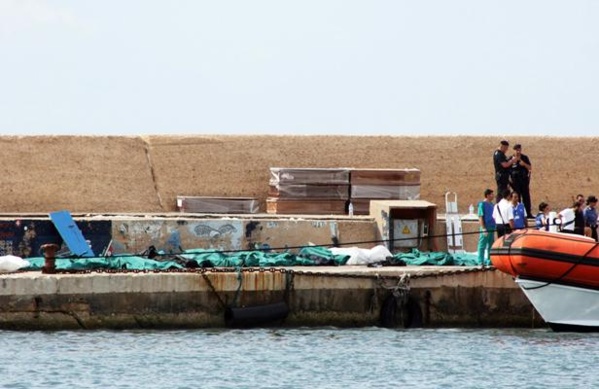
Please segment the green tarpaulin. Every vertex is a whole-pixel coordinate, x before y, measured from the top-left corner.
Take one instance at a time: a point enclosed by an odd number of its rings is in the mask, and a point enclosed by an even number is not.
[[[96,269],[117,270],[121,269],[132,270],[161,270],[203,267],[269,267],[292,266],[334,266],[345,265],[350,255],[335,255],[328,248],[317,246],[308,246],[303,248],[296,254],[288,252],[245,251],[239,252],[216,252],[211,250],[199,249],[188,250],[178,255],[159,255],[156,260],[134,255],[119,255],[111,257],[76,258],[56,258],[56,268],[60,270],[91,270]],[[443,252],[421,252],[415,249],[408,253],[399,253],[388,259],[383,265],[410,266],[434,265],[441,266],[476,266],[478,261],[475,254],[451,254]],[[44,257],[27,258],[30,266],[22,270],[41,270],[44,264]]]
[[[452,254],[444,252],[421,252],[414,248],[410,253],[399,253],[394,255],[391,262],[394,264],[399,264],[404,263],[411,266],[436,265],[439,266],[474,266],[478,265],[478,259],[476,254],[467,253],[457,254]]]

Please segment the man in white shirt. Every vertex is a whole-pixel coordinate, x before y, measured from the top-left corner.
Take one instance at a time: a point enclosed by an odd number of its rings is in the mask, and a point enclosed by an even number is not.
[[[559,217],[561,221],[561,231],[564,232],[570,233],[574,233],[574,227],[575,215],[574,211],[572,207],[568,208],[566,208],[559,213]]]
[[[582,207],[581,202],[575,201],[572,206],[561,211],[558,215],[558,217],[561,221],[561,226],[560,231],[566,233],[570,233],[584,235],[584,217],[580,220],[576,220],[578,215],[578,219],[582,213]]]
[[[514,217],[512,205],[509,200],[511,194],[509,190],[505,190],[502,195],[502,199],[494,206],[493,215],[494,220],[495,220],[498,237],[500,237],[506,234],[511,232],[514,228]]]

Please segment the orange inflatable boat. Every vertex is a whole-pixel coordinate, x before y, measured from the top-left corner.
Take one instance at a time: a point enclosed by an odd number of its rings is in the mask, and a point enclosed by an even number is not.
[[[587,287],[599,287],[599,247],[594,240],[579,235],[559,233],[528,229],[529,230],[518,230],[495,241],[490,253],[491,262],[497,269],[516,277],[552,282],[559,280],[560,282]]]
[[[548,325],[555,331],[599,331],[599,244],[592,239],[577,235],[535,230],[519,230],[497,240],[492,247],[490,255],[491,261],[496,268],[515,277],[515,281]]]

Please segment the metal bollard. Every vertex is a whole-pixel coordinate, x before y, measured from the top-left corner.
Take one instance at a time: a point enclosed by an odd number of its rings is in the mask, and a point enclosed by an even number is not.
[[[44,266],[42,268],[42,273],[47,274],[56,274],[55,257],[55,253],[59,248],[58,244],[50,243],[49,244],[45,244],[41,246],[45,260]]]

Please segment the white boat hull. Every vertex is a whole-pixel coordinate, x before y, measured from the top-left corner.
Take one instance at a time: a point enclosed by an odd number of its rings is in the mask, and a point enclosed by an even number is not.
[[[583,288],[532,280],[516,278],[517,283],[538,312],[553,330],[558,331],[599,331],[599,290]]]

